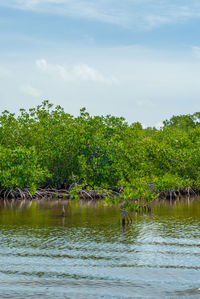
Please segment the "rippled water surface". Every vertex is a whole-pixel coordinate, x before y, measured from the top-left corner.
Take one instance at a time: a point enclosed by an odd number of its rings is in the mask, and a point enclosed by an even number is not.
[[[176,202],[172,205],[165,203],[156,204],[153,208],[152,213],[147,215],[135,215],[133,224],[123,229],[118,225],[119,213],[118,207],[105,207],[102,202],[96,204],[92,203],[84,204],[77,201],[65,204],[66,217],[62,218],[62,204],[57,201],[45,202],[0,202],[0,298],[122,298],[200,298],[200,200]]]

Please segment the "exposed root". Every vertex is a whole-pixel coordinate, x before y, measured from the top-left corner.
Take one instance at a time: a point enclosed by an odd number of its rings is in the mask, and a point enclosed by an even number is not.
[[[73,197],[70,193],[70,190],[61,189],[57,190],[52,188],[38,189],[33,196],[28,189],[23,189],[16,187],[18,188],[10,189],[4,189],[0,190],[0,199],[22,199],[20,200],[27,199],[31,199],[29,200],[36,199],[50,198],[67,199],[73,199]],[[97,190],[93,190],[77,189],[76,193],[80,199],[87,200],[91,200],[104,199],[106,195],[107,196],[118,195],[120,194],[116,192],[109,192],[105,190],[101,189]]]
[[[121,209],[120,212],[120,214],[119,225],[121,222],[122,226],[126,226],[124,225],[129,224],[129,222],[132,223],[132,219],[129,214],[125,209]]]
[[[190,187],[185,188],[176,190],[171,190],[171,189],[164,192],[160,192],[159,197],[157,198],[161,199],[165,199],[172,200],[183,197],[187,196],[190,197],[199,196],[200,194],[200,190],[196,190]]]
[[[0,189],[0,199],[22,199],[20,200],[28,199],[32,200],[33,199],[53,198],[64,199],[74,199],[75,197],[71,193],[70,189],[61,189],[57,190],[51,187],[38,189],[35,194],[31,194],[31,192],[27,189],[23,189],[16,187],[17,188]],[[95,190],[81,189],[81,188],[76,190],[75,194],[81,199],[86,200],[95,200],[104,199],[106,196],[112,198],[113,195],[118,198],[123,190],[122,188],[116,191],[108,190],[101,188]],[[184,189],[174,190],[170,189],[165,192],[161,192],[155,191],[158,195],[157,199],[167,199],[171,201],[185,196],[189,197],[200,196],[200,190],[195,190],[190,187]],[[138,211],[150,211],[151,207],[150,203],[146,202],[147,203],[142,203],[138,202],[139,206],[138,207]]]
[[[4,189],[0,190],[0,198],[5,199],[32,199],[32,195],[31,195],[29,190],[27,189],[16,188],[14,189]]]

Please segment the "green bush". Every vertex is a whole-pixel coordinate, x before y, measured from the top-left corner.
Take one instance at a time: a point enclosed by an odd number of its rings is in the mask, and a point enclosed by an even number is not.
[[[39,166],[38,162],[38,158],[35,149],[31,148],[27,149],[22,147],[18,147],[15,149],[11,149],[5,148],[1,146],[0,149],[0,188],[7,188],[12,189],[18,187],[23,188],[27,188],[32,192],[30,193],[35,193],[38,187],[45,181],[45,177],[48,177],[47,171],[45,171]]]
[[[155,197],[155,193],[164,192],[168,190],[178,190],[186,188],[200,188],[200,112],[192,115],[173,116],[170,120],[164,121],[164,127],[159,130],[152,128],[143,129],[140,123],[129,124],[122,118],[110,116],[91,116],[86,112],[85,108],[81,109],[79,117],[74,117],[66,112],[60,106],[54,107],[47,100],[40,105],[27,111],[21,108],[19,117],[5,110],[0,117],[0,188],[13,188],[17,187],[30,189],[32,193],[41,186],[51,186],[55,188],[68,188],[72,184],[76,183],[84,187],[110,189],[114,190],[118,187],[125,188],[121,199],[134,198],[145,200]]]

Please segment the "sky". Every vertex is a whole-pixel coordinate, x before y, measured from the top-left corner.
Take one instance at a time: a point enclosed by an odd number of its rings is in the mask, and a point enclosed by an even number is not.
[[[193,113],[200,110],[200,36],[199,32],[200,24],[200,0],[29,0],[0,0],[0,112],[7,110],[17,113],[20,108],[28,108],[37,106],[45,99],[56,105],[61,105],[67,113],[78,115],[81,108],[85,106],[90,115],[104,115],[108,114],[125,117],[129,123],[139,121],[145,126],[160,126],[163,120],[168,119],[173,115]]]

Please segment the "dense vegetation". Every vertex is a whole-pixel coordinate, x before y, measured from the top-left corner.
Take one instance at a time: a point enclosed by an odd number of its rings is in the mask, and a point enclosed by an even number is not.
[[[40,188],[70,189],[74,192],[79,189],[86,190],[98,190],[107,195],[111,194],[112,201],[119,200],[126,202],[132,199],[147,201],[159,196],[177,196],[183,193],[197,192],[200,188],[200,113],[189,115],[175,116],[164,122],[164,127],[159,130],[152,128],[143,129],[140,123],[129,124],[122,118],[110,116],[90,116],[85,109],[81,109],[80,116],[74,117],[67,113],[59,106],[54,108],[47,100],[40,105],[27,111],[21,108],[19,117],[5,110],[0,117],[0,186],[1,194],[17,189],[28,190],[32,195]]]

